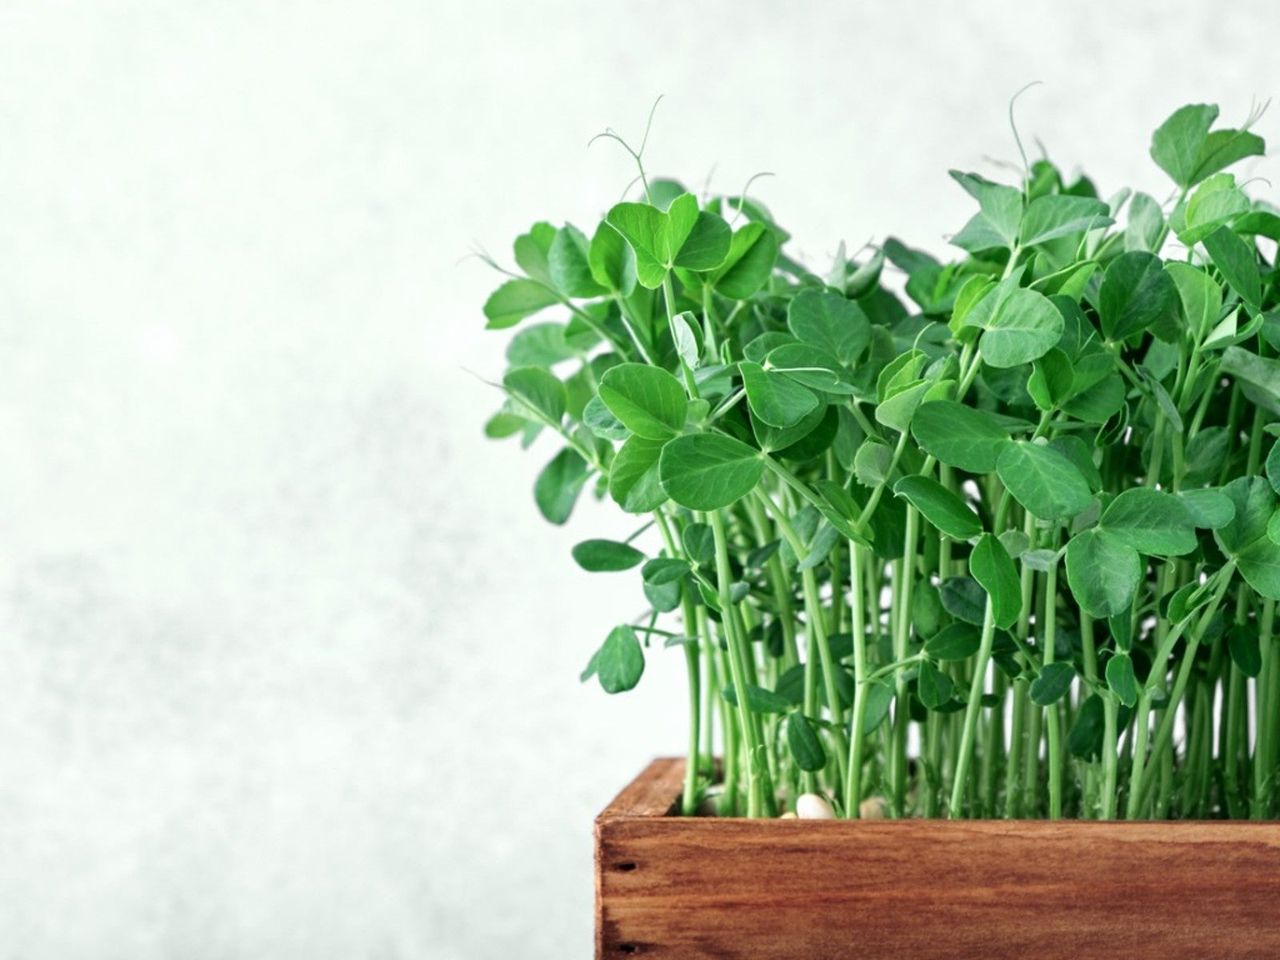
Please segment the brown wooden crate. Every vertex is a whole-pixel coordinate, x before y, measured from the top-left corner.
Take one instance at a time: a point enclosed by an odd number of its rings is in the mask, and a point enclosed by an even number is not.
[[[682,786],[683,760],[656,760],[598,817],[596,824],[596,956],[732,960],[903,960],[1018,960],[1280,958],[1280,824],[1247,822],[945,821],[937,820],[819,821],[671,817]]]

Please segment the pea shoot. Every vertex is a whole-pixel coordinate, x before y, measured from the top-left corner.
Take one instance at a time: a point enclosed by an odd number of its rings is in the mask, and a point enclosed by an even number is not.
[[[609,627],[582,674],[612,695],[632,690],[659,649],[679,648],[688,678],[688,758],[682,814],[992,818],[1274,818],[1280,799],[1280,676],[1274,618],[1280,587],[1280,276],[1275,257],[1280,211],[1257,199],[1231,169],[1264,151],[1256,110],[1238,129],[1219,125],[1217,106],[1187,105],[1155,130],[1149,155],[1167,180],[1165,199],[1126,189],[1104,196],[1087,176],[1066,177],[1049,159],[1025,160],[1014,184],[955,170],[952,177],[977,205],[943,259],[893,238],[837,258],[821,277],[786,253],[789,235],[753,195],[697,197],[675,181],[648,176],[642,155],[610,130],[636,161],[638,196],[612,206],[591,229],[540,222],[514,241],[514,269],[483,306],[489,329],[511,330],[501,408],[485,425],[488,436],[554,448],[534,484],[535,505],[550,523],[566,524],[584,490],[636,518],[629,540],[585,539],[571,553],[583,570],[637,577],[646,612]]]

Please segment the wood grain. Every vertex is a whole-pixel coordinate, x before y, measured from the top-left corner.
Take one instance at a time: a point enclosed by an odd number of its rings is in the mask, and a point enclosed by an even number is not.
[[[658,759],[601,814],[596,823],[597,959],[633,956],[687,960],[842,960],[961,960],[1125,958],[1129,960],[1205,960],[1211,958],[1280,958],[1280,823],[1224,822],[1105,823],[1090,821],[819,821],[682,818],[670,815],[681,790],[683,762]]]

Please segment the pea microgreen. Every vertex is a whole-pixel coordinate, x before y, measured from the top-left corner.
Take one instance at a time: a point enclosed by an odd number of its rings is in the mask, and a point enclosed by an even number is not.
[[[953,236],[948,260],[888,237],[815,272],[788,253],[789,234],[755,195],[702,196],[645,172],[644,153],[608,130],[637,163],[637,189],[589,229],[539,222],[514,241],[513,267],[482,308],[488,328],[512,331],[501,407],[485,424],[486,435],[546,448],[533,499],[547,521],[567,523],[580,496],[609,497],[640,528],[625,540],[585,538],[571,552],[583,571],[635,578],[647,610],[610,628],[582,674],[613,695],[633,688],[661,649],[681,650],[689,683],[689,759],[682,810],[770,816],[815,793],[847,817],[871,807],[897,817],[1274,817],[1280,810],[1280,665],[1274,606],[1280,598],[1280,401],[1280,211],[1251,195],[1256,182],[1238,179],[1238,164],[1265,151],[1254,111],[1239,128],[1218,126],[1218,107],[1192,104],[1172,113],[1150,140],[1151,191],[1100,193],[1095,182],[1023,153],[1016,182],[952,171],[977,208]]]

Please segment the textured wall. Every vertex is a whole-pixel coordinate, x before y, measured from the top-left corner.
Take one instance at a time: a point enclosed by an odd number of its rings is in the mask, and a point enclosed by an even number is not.
[[[495,278],[464,254],[477,241],[505,256],[510,237],[542,216],[590,223],[631,178],[623,155],[586,139],[608,123],[637,134],[652,97],[664,91],[650,167],[733,189],[759,169],[779,174],[757,186],[814,261],[888,231],[938,248],[969,207],[944,170],[1015,155],[1003,116],[1007,96],[1031,78],[1047,82],[1022,102],[1022,122],[1067,166],[1086,160],[1105,190],[1125,180],[1164,189],[1144,150],[1151,128],[1185,99],[1217,99],[1234,120],[1275,89],[1276,5],[1265,1],[1206,5],[1185,16],[1166,4],[698,3],[615,3],[243,2],[13,1],[0,6],[0,748],[0,960],[587,957],[590,945],[590,816],[650,755],[682,746],[681,658],[656,653],[639,691],[613,701],[575,676],[607,628],[642,605],[633,577],[589,578],[567,559],[577,538],[628,529],[607,509],[584,508],[568,529],[547,528],[534,514],[529,489],[540,460],[481,440],[479,429],[496,396],[463,372],[499,373],[502,338],[484,335],[478,309]]]

